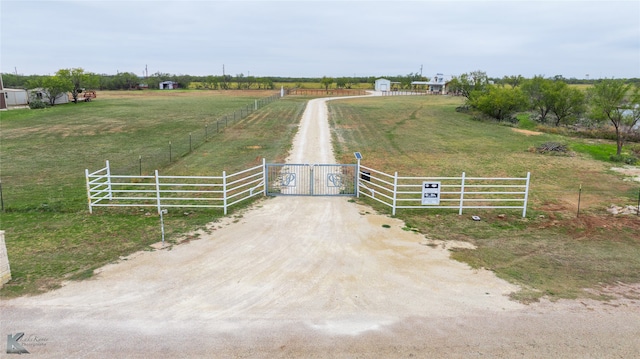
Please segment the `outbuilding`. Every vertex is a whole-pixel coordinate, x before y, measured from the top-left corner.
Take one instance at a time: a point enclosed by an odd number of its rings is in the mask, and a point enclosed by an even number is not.
[[[24,106],[28,106],[28,94],[27,90],[21,89],[14,89],[6,88],[2,90],[2,94],[4,98],[6,108],[19,107]]]
[[[159,89],[176,89],[180,86],[179,85],[177,82],[169,81],[164,81],[159,83]]]
[[[36,88],[28,91],[29,97],[43,101],[50,104],[49,95],[44,89],[40,88]],[[56,96],[54,101],[54,105],[64,104],[69,103],[69,93],[63,93]]]
[[[387,79],[382,78],[378,78],[380,79],[375,80],[375,84],[374,87],[375,91],[390,91],[391,89],[391,81]]]

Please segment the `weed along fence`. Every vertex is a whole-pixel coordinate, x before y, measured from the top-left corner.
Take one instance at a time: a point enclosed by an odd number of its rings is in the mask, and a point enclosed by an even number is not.
[[[109,161],[106,161],[106,167],[91,173],[85,170],[89,210],[92,214],[95,207],[155,207],[160,215],[163,208],[178,207],[222,208],[226,215],[229,207],[253,197],[264,194],[264,164],[231,174],[227,174],[223,171],[221,176],[161,176],[156,169],[154,175],[146,176],[115,175],[111,173]]]
[[[524,178],[491,178],[469,177],[464,173],[459,177],[400,177],[397,172],[392,175],[361,165],[359,158],[357,165],[318,164],[314,165],[268,164],[264,159],[262,164],[230,175],[223,171],[221,176],[161,176],[156,169],[154,175],[114,175],[107,160],[106,167],[91,173],[85,169],[87,195],[90,213],[97,207],[155,207],[161,216],[164,208],[186,207],[222,208],[226,215],[229,207],[256,196],[275,195],[309,195],[324,196],[337,195],[364,196],[391,207],[394,216],[397,209],[458,209],[460,216],[464,209],[522,209],[522,217],[526,216],[530,179],[529,172]]]
[[[469,177],[464,173],[459,177],[400,177],[396,171],[394,176],[374,169],[359,165],[358,196],[364,196],[384,204],[392,208],[392,214],[395,215],[397,209],[458,209],[461,216],[464,209],[522,209],[522,217],[526,216],[530,179],[530,172],[524,178],[491,178]]]

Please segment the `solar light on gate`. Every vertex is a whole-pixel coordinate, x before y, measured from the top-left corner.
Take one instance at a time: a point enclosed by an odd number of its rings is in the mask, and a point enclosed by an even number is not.
[[[354,155],[357,160],[361,160],[362,158],[362,156],[360,152],[354,152]]]

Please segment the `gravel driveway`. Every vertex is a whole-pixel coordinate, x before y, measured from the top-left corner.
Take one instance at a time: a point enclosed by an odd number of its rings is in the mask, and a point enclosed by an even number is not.
[[[451,260],[446,247],[465,244],[455,242],[429,247],[424,236],[404,229],[401,221],[373,213],[370,208],[351,203],[346,198],[316,197],[280,197],[263,200],[250,209],[210,225],[208,233],[203,232],[199,239],[163,250],[141,252],[100,269],[91,280],[67,283],[63,288],[41,295],[4,301],[0,304],[2,336],[15,340],[17,332],[25,334],[18,342],[31,354],[27,357],[80,358],[239,357],[392,358],[403,357],[570,358],[631,358],[640,354],[640,301],[628,300],[606,303],[587,301],[544,302],[526,306],[508,299],[508,294],[519,289],[484,270],[473,270],[465,264]],[[334,163],[326,114],[325,99],[310,100],[288,161],[292,163]],[[10,357],[5,350],[7,343],[2,339],[0,355]]]

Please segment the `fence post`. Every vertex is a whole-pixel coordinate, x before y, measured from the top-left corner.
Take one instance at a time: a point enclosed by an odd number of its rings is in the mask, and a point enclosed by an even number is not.
[[[205,142],[208,138],[208,126],[209,125],[205,124]]]
[[[108,160],[106,160],[107,181],[107,185],[109,196],[109,200],[111,200],[113,199],[112,190],[111,177],[110,164]]]
[[[356,167],[355,190],[355,193],[357,198],[359,198],[360,191],[359,191],[360,173],[360,160],[358,157]]]
[[[394,177],[393,193],[392,210],[392,214],[394,217],[396,213],[397,195],[397,186],[398,176],[398,172],[395,172]]]
[[[530,172],[527,173],[526,182],[525,195],[524,199],[523,212],[522,217],[525,218],[526,216],[527,206],[528,202],[528,198],[530,183]]]
[[[226,171],[223,171],[222,175],[223,183],[223,203],[224,215],[227,215],[227,186],[226,175]]]
[[[88,169],[85,169],[86,186],[88,202],[89,210],[90,214],[92,214],[92,206],[90,184],[89,173]]]
[[[161,214],[161,195],[160,188],[159,175],[158,170],[156,170],[154,171],[156,190],[156,196],[157,208],[158,214]]]
[[[267,179],[267,170],[266,159],[264,158],[262,159],[263,169],[263,184],[264,182],[263,191],[263,195],[266,196],[267,196],[267,189],[268,191],[267,184],[268,186]]]
[[[139,157],[139,175],[142,176],[142,159],[140,154]]]
[[[253,109],[257,110],[258,108],[258,100],[255,100],[255,108]]]
[[[579,189],[579,194],[577,208],[577,216],[575,217],[579,217],[580,210],[581,198],[582,188],[582,184],[580,184]]]
[[[163,211],[161,207],[161,193],[160,189],[159,174],[157,169],[154,173],[155,175],[156,192],[157,210],[160,217],[162,243],[164,247],[165,237],[164,225],[163,216]]]
[[[172,161],[172,145],[170,140],[169,142],[169,163],[173,162]]]
[[[460,192],[461,190],[460,197],[460,202],[459,215],[462,215],[463,209],[464,196],[465,186],[466,172],[463,172],[462,174]]]
[[[189,148],[190,146],[189,152],[192,152],[192,133],[189,133]]]

